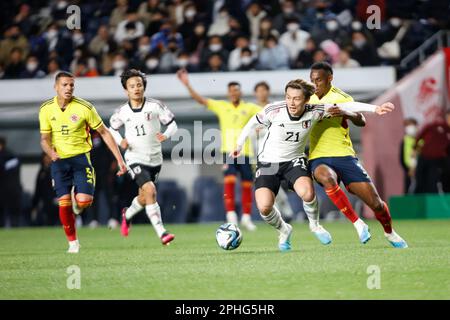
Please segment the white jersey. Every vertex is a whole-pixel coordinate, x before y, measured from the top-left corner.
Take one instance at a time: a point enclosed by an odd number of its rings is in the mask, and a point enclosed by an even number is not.
[[[174,121],[174,114],[159,100],[145,98],[142,107],[138,109],[132,109],[128,102],[117,109],[110,119],[110,125],[112,129],[117,130],[123,125],[125,126],[125,139],[127,139],[129,146],[125,153],[125,160],[128,165],[135,164],[139,164],[151,166],[156,166],[161,165],[163,160],[161,144],[156,137],[156,133],[160,132],[161,128],[161,124],[168,125]]]
[[[260,112],[256,116],[256,120],[261,124],[267,126],[267,131],[262,141],[258,155],[258,161],[263,162],[277,163],[291,161],[297,158],[305,156],[305,149],[310,132],[315,123],[322,119],[326,113],[323,105],[312,105],[306,104],[304,113],[297,117],[291,116],[288,111],[286,101],[279,101],[268,105]]]

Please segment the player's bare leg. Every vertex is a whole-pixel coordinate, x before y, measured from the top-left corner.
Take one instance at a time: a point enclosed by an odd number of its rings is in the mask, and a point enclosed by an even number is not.
[[[387,205],[380,197],[373,183],[367,182],[356,182],[349,184],[348,190],[357,196],[367,205],[373,210],[376,218],[380,223],[384,230],[384,235],[394,248],[407,248],[408,246],[405,240],[404,240],[396,233],[392,227],[392,219]]]
[[[146,213],[150,220],[155,230],[163,245],[167,245],[176,237],[172,234],[168,233],[164,227],[161,216],[161,213],[159,205],[156,200],[156,188],[153,182],[149,181],[149,182],[145,183],[141,188],[144,195],[146,205],[145,206]]]
[[[258,188],[255,192],[255,197],[257,206],[261,216],[266,222],[275,228],[279,231],[279,248],[282,252],[291,250],[291,244],[290,240],[292,232],[292,226],[283,220],[280,213],[276,207],[274,207],[275,198],[275,194],[268,188]]]
[[[71,192],[72,209],[74,214],[78,215],[82,213],[84,209],[92,205],[93,200],[93,196],[89,194],[81,193],[76,193],[75,191],[75,187],[72,187]]]
[[[346,195],[339,185],[337,176],[336,172],[326,165],[321,163],[314,171],[314,176],[316,180],[323,186],[327,195],[330,199],[335,205],[353,224],[358,234],[361,243],[367,243],[371,237],[368,225],[364,223],[364,221],[358,217]]]
[[[330,233],[324,228],[319,223],[319,207],[316,195],[315,194],[312,179],[309,177],[304,176],[297,179],[293,187],[297,194],[303,201],[303,205],[304,209],[309,221],[309,227],[311,231],[319,240],[322,244],[326,245],[331,243],[332,239]]]

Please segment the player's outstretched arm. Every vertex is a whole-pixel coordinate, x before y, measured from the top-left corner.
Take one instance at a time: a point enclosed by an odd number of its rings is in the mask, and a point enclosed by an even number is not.
[[[367,112],[376,113],[379,115],[383,115],[393,111],[395,107],[391,102],[384,103],[380,106],[358,102],[344,102],[346,103],[329,104],[325,104],[325,109],[327,114],[333,116],[340,116],[355,117],[356,113],[363,112]]]
[[[178,70],[176,74],[177,74],[177,77],[180,81],[188,90],[191,97],[199,103],[205,106],[207,106],[207,101],[208,99],[202,96],[195,91],[190,84],[188,76],[188,73],[186,69],[182,68],[183,69]]]
[[[118,171],[117,175],[120,176],[126,173],[127,171],[126,165],[115,141],[109,130],[103,125],[96,129],[96,130],[101,136],[113,154],[116,159],[118,163],[119,169],[119,173]]]
[[[242,130],[239,137],[238,138],[236,143],[236,147],[234,149],[229,155],[231,157],[236,158],[239,156],[243,146],[244,145],[246,140],[251,133],[254,132],[257,126],[260,125],[256,117],[258,115],[254,115],[247,123]]]
[[[59,156],[52,146],[51,141],[51,134],[49,133],[41,133],[41,138],[40,143],[43,150],[51,159],[53,161],[55,161],[59,159],[60,158]]]

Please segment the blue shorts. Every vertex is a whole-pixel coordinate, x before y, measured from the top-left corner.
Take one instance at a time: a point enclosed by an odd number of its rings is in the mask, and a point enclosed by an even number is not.
[[[83,193],[93,195],[95,188],[95,172],[93,167],[91,164],[88,153],[85,154],[81,154],[73,157],[62,159],[52,162],[51,167],[52,184],[58,198],[64,195],[70,194],[72,186],[75,186],[75,193]]]
[[[351,183],[356,182],[371,182],[371,179],[365,170],[359,162],[358,158],[351,156],[344,156],[342,157],[323,157],[314,159],[309,161],[311,171],[314,177],[314,172],[317,167],[322,164],[326,165],[335,171],[338,177],[338,182],[342,181],[346,187]]]
[[[240,157],[234,159],[225,154],[224,155],[224,159],[223,172],[224,176],[231,175],[235,175],[235,176],[239,173],[242,181],[253,181],[253,174],[251,166],[249,157]]]

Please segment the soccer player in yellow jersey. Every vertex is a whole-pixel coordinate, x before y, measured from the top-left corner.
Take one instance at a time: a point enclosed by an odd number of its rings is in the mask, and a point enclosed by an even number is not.
[[[387,204],[381,199],[371,179],[357,159],[349,134],[348,120],[358,126],[365,126],[365,117],[360,113],[345,112],[337,108],[332,115],[336,117],[324,119],[315,125],[310,134],[310,150],[309,159],[311,170],[316,181],[323,186],[329,198],[354,225],[358,233],[361,242],[366,243],[371,237],[368,226],[358,217],[344,192],[340,189],[339,184],[341,180],[349,192],[353,193],[366,203],[374,212],[375,216],[382,226],[387,240],[396,248],[407,248],[407,243],[392,229],[392,221]],[[326,103],[339,103],[353,101],[352,97],[332,85],[333,71],[330,65],[325,62],[319,62],[312,65],[309,79],[316,85],[315,93],[310,99],[309,103],[313,104]]]
[[[177,73],[178,78],[188,90],[192,98],[216,114],[218,118],[221,131],[222,144],[221,149],[224,159],[224,165],[223,169],[224,177],[224,200],[225,208],[227,212],[226,217],[229,223],[239,224],[235,208],[235,191],[236,175],[240,173],[242,192],[242,210],[241,225],[252,232],[256,227],[251,220],[252,194],[252,185],[253,175],[250,163],[250,157],[252,157],[252,148],[248,142],[245,144],[241,153],[244,159],[233,159],[227,155],[233,151],[237,140],[243,128],[253,115],[259,112],[261,109],[258,105],[246,102],[241,99],[241,90],[239,82],[230,82],[228,85],[228,95],[229,101],[208,99],[202,96],[193,89],[189,82],[188,73],[185,69],[181,69]]]
[[[52,181],[59,203],[59,216],[69,243],[69,253],[78,253],[80,247],[76,233],[74,211],[80,211],[92,204],[95,184],[95,173],[90,161],[89,153],[92,148],[90,129],[95,130],[100,134],[115,157],[120,168],[118,175],[126,174],[126,166],[119,150],[112,136],[95,109],[93,105],[85,100],[73,96],[74,88],[74,77],[71,73],[63,71],[56,74],[54,87],[57,95],[43,103],[39,112],[41,139],[41,146],[44,151],[52,160],[51,169]],[[70,198],[72,187],[74,187],[74,199]]]

